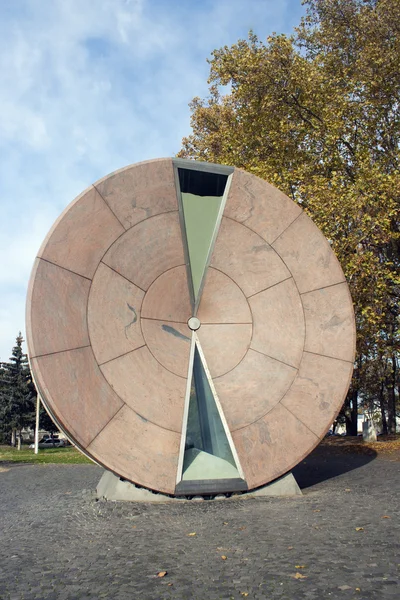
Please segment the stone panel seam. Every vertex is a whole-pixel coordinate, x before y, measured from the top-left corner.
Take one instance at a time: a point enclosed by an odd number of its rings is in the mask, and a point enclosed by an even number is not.
[[[174,211],[166,211],[162,213],[148,217],[136,223],[131,227],[128,229],[124,229],[110,244],[106,249],[101,257],[98,263],[102,262],[108,266],[109,266],[104,260],[105,255],[106,255],[113,245],[123,236],[129,231],[138,225],[150,219],[156,218],[162,216],[160,215],[168,214],[176,212],[179,212],[176,210],[172,210]],[[130,282],[133,283],[135,282]]]
[[[92,184],[92,186],[97,193],[103,201],[107,207],[123,228],[126,232],[127,229],[121,221],[108,203],[98,189],[95,184]]]
[[[260,354],[278,362],[287,366],[298,371],[299,367],[297,367],[293,365],[280,360],[272,356],[260,351],[256,349],[251,347],[251,344],[249,349],[250,349]],[[301,364],[301,360],[300,358],[300,362]]]
[[[269,286],[268,287],[261,290],[252,294],[251,295],[246,297],[247,300],[254,297],[255,296],[272,288],[277,286],[290,279],[294,279],[292,275],[290,275],[290,276]]]
[[[100,366],[96,361],[98,368],[107,384],[112,390],[119,399],[142,420],[162,429],[175,433],[180,434],[180,432],[160,425],[143,416],[135,410],[121,398],[110,384],[107,379]],[[116,360],[126,355],[134,352],[140,348],[134,350],[126,353],[107,362],[112,362],[112,360]],[[146,344],[139,348],[147,347],[148,348]],[[102,366],[105,364],[103,362]]]
[[[86,446],[86,449],[90,448],[89,447],[94,441],[110,423],[117,415],[126,405],[126,404],[121,398],[122,405],[117,410],[114,414],[106,423],[97,433]]]
[[[236,365],[224,373],[216,377],[212,377],[213,381],[230,373],[239,366],[246,356],[248,352],[251,348],[250,346],[253,334],[253,323],[205,323],[203,324],[212,325],[251,325],[251,332],[250,341],[248,345],[247,344],[247,348],[242,357]]]
[[[343,280],[338,282],[317,288],[305,291],[305,292],[300,293],[300,297],[301,296],[312,293],[316,291],[318,291],[326,289],[340,285],[346,284],[347,286],[347,281],[345,280]]]
[[[284,408],[298,421],[309,431],[316,437],[319,439],[321,439],[319,435],[315,432],[294,413],[283,403],[283,401],[287,394],[287,392],[281,400],[279,404]]]
[[[65,267],[61,265],[42,257],[38,256],[37,257],[38,259],[53,265],[71,273],[78,276],[91,282],[92,280],[91,278],[83,275]]]
[[[99,367],[100,367],[111,362],[129,354],[146,346],[146,344],[142,344],[142,345],[138,347],[123,353],[122,354],[107,360],[101,363],[97,363]]]
[[[139,289],[145,294],[146,294],[146,290],[145,290],[138,285],[134,282],[123,275],[115,269],[108,264],[102,260],[101,260],[98,265],[99,267],[100,263],[104,265],[118,275],[130,283],[135,286]],[[97,266],[96,270],[95,275],[98,269],[98,268]]]
[[[283,263],[286,269],[287,269],[291,276],[293,276],[292,272],[291,271],[286,263],[282,258],[276,249],[264,238],[257,232],[255,231],[245,224],[238,221],[237,220],[230,217],[224,216],[225,219],[232,221],[237,224],[247,228],[250,231],[261,239],[263,243],[270,247]],[[289,226],[289,228],[294,222],[300,215],[299,214]],[[209,265],[215,268],[212,264]],[[222,225],[222,220],[221,223]]]
[[[303,209],[301,209],[301,211],[283,230],[271,243],[270,245],[272,246],[295,222],[298,218],[304,214],[305,214]],[[293,200],[292,202],[295,204],[296,204]]]
[[[304,353],[306,353],[334,360],[338,360],[338,361],[347,363],[352,365],[354,364],[354,360],[349,360],[332,356],[327,355],[315,352],[310,351],[308,350],[304,350]]]
[[[33,357],[31,354],[30,358],[33,359],[41,358],[58,354],[65,352],[69,352],[82,349],[87,348],[91,346],[91,344],[90,343],[83,346],[76,347],[72,348],[68,348],[63,350],[56,351],[43,354],[34,355]]]

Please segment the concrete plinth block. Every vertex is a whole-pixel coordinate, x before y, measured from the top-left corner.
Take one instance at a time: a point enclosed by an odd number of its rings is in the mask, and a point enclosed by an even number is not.
[[[104,499],[114,501],[141,502],[167,502],[175,500],[175,498],[159,493],[155,493],[143,488],[138,487],[128,481],[121,479],[112,472],[105,470],[97,486],[96,491],[98,499]]]
[[[262,487],[256,489],[245,494],[244,497],[254,497],[277,496],[298,496],[303,494],[297,483],[292,473],[291,472],[278,479]]]
[[[137,487],[131,482],[121,479],[112,472],[105,470],[97,486],[96,490],[97,498],[113,501],[140,502],[169,502],[182,500],[182,498],[177,498],[159,493],[153,492],[144,488]],[[303,495],[292,473],[291,472],[265,486],[243,494],[233,495],[237,498],[245,498],[273,496],[296,496]],[[194,496],[191,501],[202,501],[205,499],[200,496]],[[225,495],[219,495],[214,498],[218,500],[226,499]]]

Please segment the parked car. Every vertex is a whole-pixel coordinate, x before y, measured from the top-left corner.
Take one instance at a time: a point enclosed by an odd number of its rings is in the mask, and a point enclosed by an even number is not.
[[[65,447],[65,443],[63,439],[53,438],[47,438],[40,441],[39,442],[38,446],[40,449],[51,448]],[[29,448],[33,449],[35,448],[35,444],[31,444],[30,443]]]

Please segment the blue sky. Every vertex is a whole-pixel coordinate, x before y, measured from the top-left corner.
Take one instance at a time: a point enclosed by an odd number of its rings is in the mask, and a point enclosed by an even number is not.
[[[55,219],[70,201],[94,181],[118,168],[147,159],[175,155],[179,150],[182,137],[190,133],[188,103],[195,96],[204,97],[207,93],[208,66],[206,61],[213,49],[234,43],[252,28],[262,40],[274,31],[290,33],[304,11],[299,0],[43,0],[1,0],[0,6],[0,244],[2,259],[0,270],[0,360],[7,360],[19,330],[25,330],[25,296],[31,268],[38,248]]]

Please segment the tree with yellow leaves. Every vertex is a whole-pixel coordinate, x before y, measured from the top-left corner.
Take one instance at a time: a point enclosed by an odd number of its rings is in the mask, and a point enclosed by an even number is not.
[[[389,432],[395,432],[399,389],[399,366],[400,334],[399,330],[400,262],[400,4],[398,0],[306,0],[307,13],[291,36],[274,34],[264,43],[251,33],[248,39],[214,51],[210,61],[209,96],[205,99],[195,98],[192,102],[192,134],[184,140],[179,156],[234,165],[262,177],[285,192],[305,209],[331,242],[345,272],[354,299],[358,334],[356,366],[351,388],[343,410],[346,420],[348,433],[356,433],[357,411],[360,402],[378,404]],[[383,377],[382,394],[376,395],[370,385],[375,373]]]

